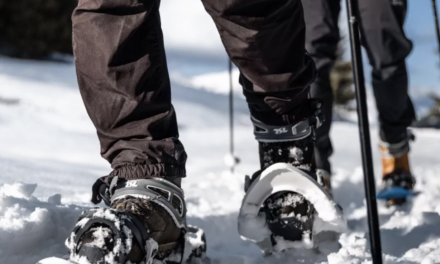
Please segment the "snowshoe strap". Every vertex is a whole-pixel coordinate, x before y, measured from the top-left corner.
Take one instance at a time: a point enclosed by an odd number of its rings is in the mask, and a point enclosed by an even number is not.
[[[300,140],[305,138],[311,135],[312,129],[310,125],[310,121],[307,119],[298,123],[294,125],[274,126],[266,124],[258,120],[253,117],[251,117],[252,122],[254,127],[254,134],[257,141],[270,143],[271,142],[294,141]]]
[[[186,229],[186,213],[187,209],[184,200],[184,195],[183,190],[167,180],[160,178],[146,179],[128,180],[116,177],[112,181],[110,186],[111,202],[129,196],[141,198],[149,200],[163,207],[171,216],[177,227],[182,229]]]
[[[382,180],[382,189],[384,189],[392,187],[399,187],[411,190],[414,186],[416,183],[416,179],[412,175],[412,174],[407,171],[403,170],[397,170],[384,176]]]
[[[130,221],[125,221],[126,226],[131,230],[134,237],[140,245],[143,245],[146,240],[147,242],[150,238],[149,232],[150,234],[150,232],[144,224],[133,214],[129,212],[124,212],[125,215],[127,215]],[[144,255],[145,254],[149,253],[145,251],[145,247],[142,247]]]
[[[159,247],[159,251],[162,252],[172,251],[180,245],[180,242],[172,242],[170,243],[164,244],[160,244]]]
[[[177,243],[177,247],[173,247],[171,250],[171,244],[170,246],[170,250],[174,253],[160,260],[164,261],[161,263],[172,264],[180,264],[187,263],[184,257],[185,252],[186,248],[185,241],[185,235],[183,234]],[[161,250],[161,251],[166,249],[167,248],[162,248],[163,247],[168,247],[168,244],[164,245],[162,245]]]
[[[126,263],[128,254],[131,250],[134,242],[133,238],[136,240],[146,258],[147,264],[151,263],[158,250],[158,246],[156,242],[150,238],[149,231],[135,215],[127,212],[122,213],[111,209],[96,208],[83,212],[82,213],[71,235],[66,241],[66,245],[69,249],[71,253],[70,260],[77,260],[85,255],[86,257],[111,258],[117,263]],[[103,256],[103,250],[92,249],[93,247],[82,246],[81,251],[78,247],[82,244],[81,240],[86,232],[95,226],[104,226],[111,229],[113,241],[117,241],[120,245],[114,247],[108,256]]]
[[[324,121],[324,117],[320,109],[320,105],[317,105],[315,113],[311,117],[293,125],[290,124],[286,125],[277,126],[271,125],[266,124],[258,120],[251,116],[251,120],[253,124],[254,128],[254,134],[257,141],[267,143],[275,142],[296,141],[306,138],[311,135],[315,136],[314,135],[314,130],[320,127]]]

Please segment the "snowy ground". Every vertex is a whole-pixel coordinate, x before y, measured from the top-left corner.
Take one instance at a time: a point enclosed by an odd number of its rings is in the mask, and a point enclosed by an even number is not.
[[[82,208],[89,206],[90,187],[96,178],[110,172],[109,165],[100,158],[97,138],[80,99],[72,64],[41,63],[0,58],[0,264],[33,264],[41,258],[66,255],[64,242]],[[206,229],[209,245],[208,254],[216,263],[227,264],[287,263],[286,259],[279,257],[263,259],[254,245],[241,241],[236,231],[236,216],[243,194],[243,178],[246,173],[251,173],[257,169],[257,145],[253,138],[244,100],[238,95],[236,101],[236,152],[242,161],[234,174],[229,173],[223,162],[224,155],[228,152],[227,97],[217,90],[220,75],[208,75],[195,78],[174,77],[173,95],[181,130],[181,137],[189,155],[187,170],[188,176],[183,185],[187,198],[190,223]],[[380,216],[385,263],[440,263],[440,156],[440,132],[432,130],[416,130],[417,141],[412,148],[412,166],[418,181],[418,189],[423,191],[411,204],[398,210],[386,208],[380,204]],[[290,253],[289,263],[369,263],[366,218],[357,126],[353,123],[337,123],[333,125],[332,134],[336,152],[333,158],[335,173],[333,180],[336,201],[341,204],[348,219],[350,230],[340,238],[341,249],[327,247],[320,253],[305,250]],[[374,157],[378,162],[376,130],[374,123],[372,129]],[[380,168],[376,165],[376,176]]]

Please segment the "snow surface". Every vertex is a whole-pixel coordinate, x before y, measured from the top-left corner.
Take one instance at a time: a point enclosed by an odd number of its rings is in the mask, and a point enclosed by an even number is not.
[[[34,264],[40,259],[53,256],[61,257],[68,254],[64,242],[75,224],[82,209],[90,206],[91,186],[97,177],[108,174],[111,168],[99,155],[99,145],[94,128],[86,113],[77,88],[73,65],[47,62],[43,63],[0,58],[0,147],[0,264]],[[371,263],[367,240],[368,234],[357,125],[353,122],[336,122],[332,129],[335,151],[333,159],[334,171],[333,183],[335,200],[343,207],[350,230],[339,239],[342,249],[333,243],[317,250],[293,250],[284,255],[263,258],[255,245],[241,240],[237,232],[237,214],[243,195],[244,175],[252,173],[258,168],[257,144],[254,140],[245,102],[241,96],[235,98],[236,114],[235,153],[241,160],[232,175],[224,164],[223,157],[229,152],[228,133],[227,96],[221,91],[211,92],[210,87],[217,87],[218,78],[212,78],[213,85],[203,85],[204,89],[193,89],[198,81],[184,83],[180,80],[173,80],[173,96],[178,115],[181,137],[189,156],[187,167],[188,175],[183,184],[188,204],[188,223],[204,228],[208,241],[208,255],[216,264],[305,263]],[[412,167],[418,182],[417,189],[423,191],[411,203],[400,209],[379,206],[384,256],[386,263],[440,263],[440,132],[433,130],[414,130],[418,140],[412,145]],[[377,128],[372,121],[372,136],[376,175],[379,175]],[[210,77],[201,76],[191,80],[200,80],[209,84]],[[370,109],[373,121],[375,117],[374,110]]]

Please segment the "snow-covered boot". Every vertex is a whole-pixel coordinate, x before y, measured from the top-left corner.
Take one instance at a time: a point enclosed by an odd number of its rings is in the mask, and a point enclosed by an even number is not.
[[[312,204],[299,193],[286,191],[275,193],[268,197],[264,203],[264,210],[269,229],[275,234],[291,241],[303,240],[304,234],[311,236],[314,218],[314,208]],[[317,180],[315,168],[313,162],[313,146],[312,133],[300,140],[281,142],[259,142],[260,152],[260,160],[262,169],[265,169],[276,163],[289,163],[310,175],[313,179]]]
[[[320,126],[322,119],[319,104],[315,106],[315,113],[312,117],[291,125],[274,126],[265,124],[253,118],[254,133],[259,144],[260,161],[261,169],[252,176],[246,178],[245,188],[246,194],[239,215],[239,233],[245,238],[254,242],[266,253],[283,250],[280,239],[291,241],[297,241],[312,240],[315,231],[314,226],[317,209],[333,208],[337,213],[336,218],[340,218],[342,214],[339,209],[331,200],[329,179],[324,177],[324,173],[317,173],[314,162],[314,129]],[[342,229],[345,229],[345,219],[331,219],[335,225],[342,223]],[[321,207],[316,209],[315,205]],[[329,219],[334,217],[329,215]]]
[[[407,140],[394,144],[390,144],[385,142],[380,142],[380,147],[382,166],[382,187],[378,196],[379,198],[383,196],[386,201],[388,206],[397,205],[401,205],[406,202],[407,196],[411,195],[416,182],[411,172],[409,160],[409,141],[414,138],[410,132]]]
[[[72,234],[65,243],[71,252],[70,261],[80,262],[84,259],[93,264],[126,263],[140,263],[149,264],[158,259],[168,264],[179,264],[183,262],[186,240],[187,232],[198,232],[199,230],[188,228],[186,221],[186,209],[183,192],[178,186],[164,179],[159,178],[128,180],[116,177],[103,177],[94,184],[94,196],[95,202],[103,199],[110,209],[98,208],[83,212]],[[194,250],[192,257],[198,257],[206,251],[206,246]],[[201,234],[200,239],[204,239],[205,235]]]

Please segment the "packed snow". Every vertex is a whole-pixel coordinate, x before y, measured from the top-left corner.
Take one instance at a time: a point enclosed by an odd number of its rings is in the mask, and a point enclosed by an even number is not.
[[[68,252],[64,244],[83,209],[90,206],[91,186],[96,178],[110,173],[110,166],[99,156],[99,145],[94,128],[86,113],[77,87],[73,65],[69,63],[33,62],[0,58],[0,264],[34,264],[42,258],[67,256]],[[318,249],[296,249],[280,255],[264,258],[254,244],[241,240],[237,232],[237,213],[243,197],[244,175],[253,173],[259,166],[257,145],[252,135],[252,127],[247,114],[247,107],[242,96],[235,96],[236,115],[235,124],[235,156],[240,157],[240,164],[232,155],[226,158],[228,167],[224,163],[224,156],[229,153],[228,134],[227,97],[224,92],[228,87],[219,92],[218,76],[208,76],[182,78],[173,79],[173,98],[178,115],[181,138],[189,155],[187,167],[188,176],[183,183],[188,205],[188,223],[205,229],[208,242],[208,255],[215,264],[306,263],[371,263],[359,146],[358,129],[355,122],[335,122],[332,129],[335,151],[332,161],[334,168],[333,182],[335,201],[343,207],[350,231],[343,234],[337,243],[326,244]],[[417,190],[422,192],[402,208],[387,208],[380,202],[379,209],[385,263],[440,263],[440,155],[440,131],[416,129],[414,132],[418,140],[412,145],[411,161],[417,181]],[[372,137],[376,177],[380,173],[376,124],[372,121]],[[375,120],[374,106],[370,97],[371,119]],[[233,174],[228,166],[236,165]]]

